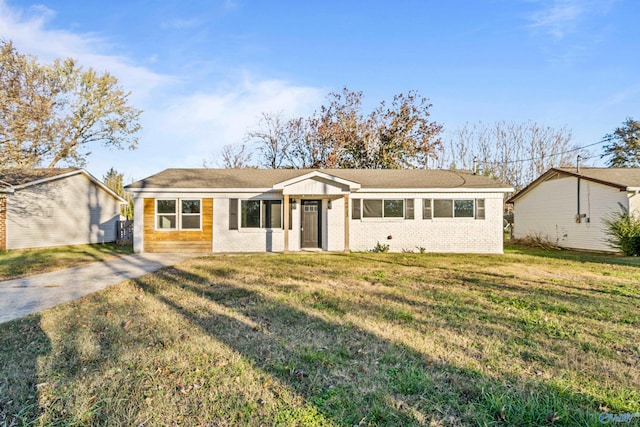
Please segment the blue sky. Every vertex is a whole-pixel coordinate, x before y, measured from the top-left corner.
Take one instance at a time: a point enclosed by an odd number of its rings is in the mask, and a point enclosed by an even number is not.
[[[634,0],[329,1],[188,1],[112,0],[108,2],[47,0],[0,0],[0,37],[13,41],[21,52],[37,55],[42,61],[71,56],[84,65],[111,72],[131,94],[131,103],[144,110],[138,151],[114,151],[94,148],[86,168],[99,178],[112,166],[125,173],[127,181],[144,177],[168,167],[201,167],[204,160],[216,162],[222,145],[241,142],[248,127],[254,126],[260,113],[282,111],[286,115],[306,115],[321,105],[327,93],[345,87],[363,91],[368,108],[412,88],[432,101],[431,118],[445,126],[445,135],[468,122],[534,121],[544,125],[570,128],[575,144],[588,145],[598,141],[629,117],[640,118],[640,58],[638,54],[640,2]]]

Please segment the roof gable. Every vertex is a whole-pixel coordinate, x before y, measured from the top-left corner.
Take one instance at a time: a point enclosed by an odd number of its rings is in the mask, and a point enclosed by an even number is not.
[[[551,168],[536,179],[527,186],[508,199],[506,203],[513,203],[520,198],[543,182],[556,177],[574,177],[615,188],[621,191],[627,191],[633,189],[640,189],[640,168],[599,168],[581,167],[579,171],[575,168]]]
[[[35,168],[33,169],[0,169],[0,192],[9,193],[19,190],[51,181],[65,178],[79,174],[85,175],[90,181],[107,193],[122,203],[126,203],[126,201],[103,183],[85,170],[78,168]]]

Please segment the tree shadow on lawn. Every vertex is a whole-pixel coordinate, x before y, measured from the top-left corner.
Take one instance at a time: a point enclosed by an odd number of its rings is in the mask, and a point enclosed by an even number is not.
[[[333,321],[312,310],[302,310],[253,290],[250,284],[238,286],[227,279],[231,273],[212,270],[206,275],[173,267],[156,273],[169,282],[173,282],[187,292],[210,301],[208,308],[193,306],[182,302],[143,277],[137,281],[138,285],[204,332],[238,352],[254,366],[272,375],[315,407],[330,423],[340,425],[469,425],[542,425],[549,414],[558,414],[556,425],[597,425],[596,417],[588,412],[595,404],[588,396],[540,382],[516,385],[507,383],[503,377],[491,378],[477,371],[435,360],[400,343],[395,343],[375,335],[347,322]]]
[[[27,425],[37,417],[39,400],[39,372],[38,359],[42,356],[48,355],[52,347],[49,339],[40,326],[41,317],[38,313],[21,319],[0,323],[0,425],[7,426]]]

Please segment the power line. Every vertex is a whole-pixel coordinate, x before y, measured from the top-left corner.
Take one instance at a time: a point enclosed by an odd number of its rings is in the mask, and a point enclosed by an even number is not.
[[[578,151],[597,145],[598,145],[608,141],[604,139],[597,142],[580,147],[578,147],[560,152],[554,153],[549,155],[548,157],[552,157]],[[537,157],[531,157],[533,158],[512,160],[489,162],[494,165],[503,164],[507,164],[527,162],[532,162],[540,159]],[[585,160],[602,156],[600,155],[596,155],[588,157],[582,157],[582,160]]]

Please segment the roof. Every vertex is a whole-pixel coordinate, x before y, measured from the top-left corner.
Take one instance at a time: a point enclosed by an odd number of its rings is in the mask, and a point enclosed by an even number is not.
[[[45,180],[80,170],[79,168],[38,168],[34,169],[20,168],[11,168],[9,169],[0,169],[0,187],[13,187],[20,186],[31,183],[35,181]]]
[[[267,169],[167,169],[161,172],[126,186],[127,191],[174,189],[270,189],[280,183],[307,175],[311,177],[322,174],[359,184],[361,188],[388,189],[422,189],[429,188],[452,189],[498,189],[508,191],[513,191],[509,186],[487,177],[474,174],[468,171],[421,169]]]
[[[537,186],[542,182],[556,176],[565,177],[574,177],[616,188],[622,191],[631,191],[640,190],[640,168],[605,168],[581,167],[579,171],[575,168],[551,168],[527,186],[512,196],[506,203],[512,203]]]
[[[18,190],[50,181],[64,178],[78,174],[84,174],[89,180],[122,203],[126,203],[126,201],[103,183],[85,170],[80,168],[11,168],[9,169],[0,169],[0,193],[12,193]]]

